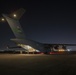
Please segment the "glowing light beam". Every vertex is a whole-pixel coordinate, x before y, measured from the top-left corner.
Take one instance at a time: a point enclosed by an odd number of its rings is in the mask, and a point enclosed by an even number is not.
[[[15,14],[12,16],[17,17],[17,15]]]

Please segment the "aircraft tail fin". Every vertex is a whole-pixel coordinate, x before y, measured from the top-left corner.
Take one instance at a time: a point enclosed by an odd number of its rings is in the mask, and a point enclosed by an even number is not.
[[[23,14],[24,13],[24,9],[19,9],[19,10],[15,12],[14,16],[10,16],[8,15],[2,14],[4,18],[5,18],[13,32],[16,37],[17,38],[22,39],[26,38],[25,37],[24,33],[19,22],[19,20]],[[16,16],[16,14],[17,14],[17,15]]]

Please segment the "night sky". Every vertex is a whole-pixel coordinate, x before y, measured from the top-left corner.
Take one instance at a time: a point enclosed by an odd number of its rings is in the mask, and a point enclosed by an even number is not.
[[[27,0],[19,0],[21,1],[14,0],[16,1],[12,0],[8,1],[8,0],[5,1],[1,0],[3,1],[0,0],[0,14],[4,13],[8,14],[11,13],[16,10],[20,8],[24,8],[26,11],[26,12],[22,17],[20,20],[21,25],[25,33],[26,37],[31,39],[37,41],[44,43],[59,43],[76,44],[76,2],[70,1],[71,0],[61,1],[63,0],[57,1],[58,0],[50,1],[47,0],[45,1],[29,0],[31,1]],[[15,37],[9,26],[7,22],[4,23],[0,22],[0,48],[4,47],[8,44],[9,45],[13,45],[13,42],[9,40],[12,38],[16,38]],[[0,15],[1,18],[3,16],[1,15]]]

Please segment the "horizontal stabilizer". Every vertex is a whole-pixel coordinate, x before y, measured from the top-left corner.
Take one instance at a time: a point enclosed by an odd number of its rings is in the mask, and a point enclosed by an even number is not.
[[[9,15],[11,17],[16,19],[20,19],[25,12],[25,9],[21,8],[20,9],[16,11]]]

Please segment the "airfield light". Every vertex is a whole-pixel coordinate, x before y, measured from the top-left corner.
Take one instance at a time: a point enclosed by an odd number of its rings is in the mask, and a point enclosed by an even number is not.
[[[70,51],[72,49],[67,49],[67,51]]]
[[[59,49],[59,52],[63,52],[65,50],[63,49]]]
[[[15,14],[12,16],[16,17],[18,15]]]
[[[3,18],[0,20],[5,21],[5,19]]]

